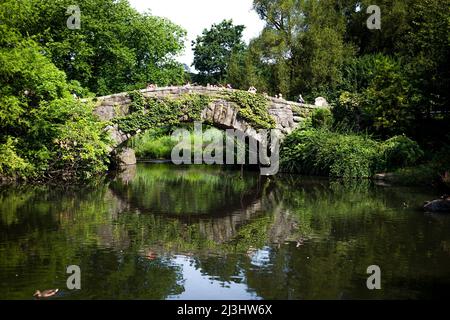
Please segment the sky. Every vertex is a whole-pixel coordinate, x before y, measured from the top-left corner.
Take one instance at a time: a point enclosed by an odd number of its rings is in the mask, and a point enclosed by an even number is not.
[[[243,33],[244,39],[247,43],[251,39],[258,36],[263,28],[264,24],[252,8],[252,0],[129,0],[130,4],[140,12],[150,10],[153,15],[164,17],[181,26],[187,31],[187,40],[185,46],[185,51],[177,60],[191,67],[193,59],[193,53],[191,47],[191,43],[205,28],[209,29],[213,23],[219,23],[225,19],[233,19],[233,23],[247,26]]]

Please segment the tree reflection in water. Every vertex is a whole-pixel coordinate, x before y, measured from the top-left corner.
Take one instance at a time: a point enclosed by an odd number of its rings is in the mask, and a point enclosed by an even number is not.
[[[345,183],[289,176],[266,178],[250,172],[241,178],[240,173],[220,167],[155,165],[138,165],[110,180],[86,188],[22,187],[3,187],[0,192],[0,298],[30,298],[36,288],[65,287],[66,267],[73,264],[80,266],[82,271],[82,291],[62,290],[58,298],[78,299],[97,298],[130,299],[225,298],[235,299],[404,298],[431,297],[436,294],[447,295],[450,282],[450,253],[449,217],[425,215],[415,209],[422,201],[436,196],[416,189],[375,187],[369,183]],[[371,264],[379,264],[383,273],[384,290],[374,292],[365,289],[366,269]]]

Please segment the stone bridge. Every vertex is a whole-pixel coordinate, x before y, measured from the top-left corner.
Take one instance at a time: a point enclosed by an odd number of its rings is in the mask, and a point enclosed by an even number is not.
[[[181,87],[165,87],[153,89],[146,89],[140,91],[144,97],[167,98],[176,98],[186,94],[193,93],[205,95],[210,97],[212,102],[203,109],[201,116],[201,120],[222,129],[233,129],[242,132],[256,140],[261,141],[257,128],[253,128],[250,124],[240,117],[238,113],[239,108],[235,103],[226,100],[226,93],[231,92],[236,90],[222,88],[195,86],[185,86]],[[289,134],[317,107],[313,105],[302,104],[271,97],[267,97],[268,101],[268,112],[275,121],[275,127],[282,136]],[[132,101],[127,92],[97,98],[97,105],[94,112],[102,121],[108,121],[129,115],[131,113],[130,108]],[[124,143],[132,137],[132,134],[127,134],[121,131],[118,125],[109,125],[106,129],[109,132],[113,142],[112,151],[124,145]],[[127,156],[118,158],[127,159],[121,162],[124,164],[132,164],[134,156],[134,152],[129,149],[125,149],[120,152],[129,154]],[[179,122],[185,122],[181,118]]]

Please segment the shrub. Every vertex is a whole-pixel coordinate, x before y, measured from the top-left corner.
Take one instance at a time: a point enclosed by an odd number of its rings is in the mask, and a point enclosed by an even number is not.
[[[335,133],[325,129],[309,129],[305,130],[297,130],[287,137],[281,149],[281,166],[283,170],[290,172],[295,172],[304,174],[323,175],[334,177],[352,178],[361,177],[371,177],[381,165],[381,161],[378,150],[378,143],[367,136],[354,134]]]
[[[312,126],[315,128],[331,128],[331,127],[333,123],[333,116],[331,110],[327,108],[322,108],[318,109],[315,109],[311,116],[312,122]]]
[[[84,93],[76,82],[68,82],[65,73],[57,69],[43,49],[33,40],[23,38],[16,32],[0,25],[0,41],[8,46],[0,46],[0,176],[10,180],[19,178],[33,180],[56,179],[60,180],[79,179],[88,179],[95,175],[106,171],[108,159],[107,145],[108,140],[104,131],[104,125],[93,114],[92,105],[83,103],[72,96],[71,92]]]
[[[396,136],[387,140],[381,144],[381,151],[384,157],[387,169],[390,170],[413,165],[416,164],[419,159],[423,157],[424,153],[418,144],[414,141],[403,135],[401,136]]]
[[[28,163],[17,154],[15,149],[15,145],[17,142],[17,140],[10,137],[9,136],[4,144],[0,144],[0,178],[5,177],[26,176],[27,172],[31,169],[31,165]]]
[[[356,93],[352,93],[344,91],[342,92],[333,109],[333,117],[336,123],[342,126],[351,128],[358,131],[364,126],[364,119],[361,107],[361,100],[360,95]]]
[[[54,126],[57,128],[55,137],[52,141],[51,156],[48,162],[48,168],[45,174],[50,178],[59,178],[67,181],[80,180],[89,180],[99,175],[103,174],[107,171],[109,162],[109,136],[104,130],[104,123],[97,120],[93,113],[93,105],[77,102],[73,103],[70,98],[66,101],[59,101],[65,108],[60,115],[66,114],[67,121],[61,124]]]

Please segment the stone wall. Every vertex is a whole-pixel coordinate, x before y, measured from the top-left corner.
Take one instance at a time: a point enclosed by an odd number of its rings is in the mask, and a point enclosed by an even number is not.
[[[310,114],[313,109],[318,107],[312,105],[302,104],[272,97],[268,97],[269,101],[269,112],[275,119],[279,129],[283,129],[292,130],[300,122]],[[129,106],[131,101],[126,92],[113,95],[107,96],[97,98],[98,104],[95,112],[101,119],[106,121],[111,120],[117,117],[126,116],[129,112]],[[145,97],[155,97],[160,98],[169,97],[176,98],[188,93],[193,93],[204,94],[219,100],[223,97],[223,93],[227,91],[232,91],[232,89],[214,88],[210,88],[199,86],[193,87],[167,87],[148,90],[140,90]]]

